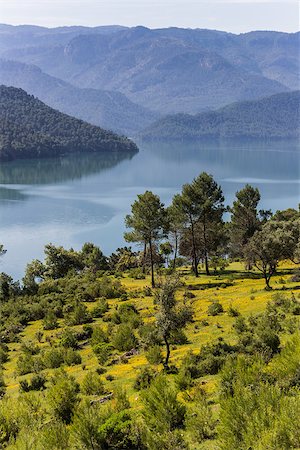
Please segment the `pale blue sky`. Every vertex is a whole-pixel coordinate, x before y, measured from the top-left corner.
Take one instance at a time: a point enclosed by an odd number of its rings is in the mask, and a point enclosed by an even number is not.
[[[292,32],[299,30],[299,0],[278,1],[268,0],[263,1],[253,0],[214,0],[210,1],[196,0],[0,0],[0,22],[12,24],[33,24],[47,26],[78,25],[94,26],[98,25],[117,24],[131,26],[142,25],[152,28],[173,26],[184,27],[218,29],[238,33],[256,29],[277,30]]]

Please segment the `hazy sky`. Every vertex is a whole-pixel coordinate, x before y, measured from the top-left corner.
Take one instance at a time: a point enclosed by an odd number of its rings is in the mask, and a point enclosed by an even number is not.
[[[254,0],[250,1],[242,0],[214,0],[210,1],[196,0],[0,0],[0,22],[12,24],[33,24],[51,27],[65,25],[85,25],[90,26],[116,24],[131,26],[142,25],[152,28],[173,26],[197,28],[206,28],[224,30],[238,33],[256,29],[277,30],[293,32],[299,30],[299,0],[278,1],[268,0],[262,1]]]

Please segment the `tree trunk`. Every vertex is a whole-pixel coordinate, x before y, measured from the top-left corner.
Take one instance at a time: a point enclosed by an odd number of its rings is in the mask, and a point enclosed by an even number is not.
[[[163,366],[164,364],[164,368],[167,369],[169,368],[170,349],[170,345],[166,336],[164,336],[164,340],[166,347],[166,356]]]
[[[206,253],[205,255],[205,265],[206,275],[210,275],[209,267],[208,262],[208,257]]]
[[[144,246],[143,256],[142,267],[142,273],[145,274],[145,269],[146,253],[146,245],[147,245],[145,241]]]
[[[266,287],[269,289],[271,289],[270,283],[269,285],[270,279],[272,277],[268,276],[268,275],[266,271],[264,273],[265,283],[266,281]]]
[[[195,242],[194,225],[192,219],[191,221],[192,238],[193,252],[193,263],[195,276],[198,277],[199,275],[198,271],[198,267],[196,253],[196,246]]]
[[[176,267],[177,252],[178,250],[178,239],[177,232],[175,232],[175,247],[174,254],[173,265],[173,269],[177,268]]]
[[[149,242],[150,252],[151,269],[151,280],[152,288],[155,288],[154,270],[153,253],[152,246],[152,242],[150,238]]]
[[[203,233],[204,247],[205,261],[205,265],[206,275],[210,275],[209,269],[208,258],[207,246],[206,231],[206,220],[204,216],[203,225]]]

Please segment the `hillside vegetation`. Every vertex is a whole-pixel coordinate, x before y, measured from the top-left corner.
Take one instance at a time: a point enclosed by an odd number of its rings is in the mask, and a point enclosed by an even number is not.
[[[143,140],[174,140],[210,138],[298,138],[300,131],[300,90],[295,92],[278,94],[258,100],[235,103],[218,110],[191,116],[193,115],[183,114],[171,115],[159,120],[145,130],[140,135]]]
[[[123,151],[137,151],[136,145],[128,139],[59,112],[49,107],[23,90],[4,86],[0,86],[0,160],[7,160],[25,158],[55,156],[60,154],[72,152]]]
[[[93,243],[86,243],[79,251],[46,244],[44,261],[35,260],[28,264],[21,285],[6,274],[0,274],[1,315],[0,320],[1,345],[0,408],[1,446],[10,450],[25,449],[157,450],[199,450],[298,449],[300,445],[299,421],[300,403],[300,305],[299,286],[300,280],[299,211],[292,208],[274,213],[258,210],[260,191],[248,185],[239,191],[230,209],[230,221],[226,224],[221,220],[225,211],[222,191],[209,174],[202,173],[176,195],[167,209],[150,190],[138,196],[125,220],[127,241],[142,243],[142,251],[134,251],[129,247],[120,248],[107,258]],[[5,248],[0,244],[0,253],[5,259]]]

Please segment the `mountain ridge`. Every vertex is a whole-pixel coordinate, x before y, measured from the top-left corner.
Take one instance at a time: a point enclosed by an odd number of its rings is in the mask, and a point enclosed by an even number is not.
[[[218,110],[195,115],[181,114],[167,116],[157,121],[151,126],[145,129],[138,137],[143,140],[174,140],[191,139],[250,138],[295,138],[299,137],[300,127],[300,91],[276,94],[268,97],[252,101],[235,102]]]
[[[37,97],[51,107],[64,113],[85,121],[97,126],[112,130],[117,133],[131,135],[135,134],[157,119],[159,115],[130,101],[125,95],[115,91],[108,91],[92,89],[85,89],[74,86],[69,83],[44,73],[39,67],[15,61],[4,60],[0,58],[0,84],[9,85],[23,89],[27,92]]]
[[[299,33],[265,32],[254,31],[249,33],[235,34],[211,30],[171,28],[154,30],[140,26],[103,33],[94,29],[75,30],[72,35],[52,31],[53,35],[48,43],[47,33],[43,40],[33,39],[29,48],[25,46],[6,48],[0,43],[0,57],[37,65],[46,73],[79,87],[122,92],[132,102],[161,114],[167,114],[181,112],[193,114],[210,109],[216,109],[234,101],[250,100],[285,91],[299,89]],[[14,29],[11,33],[18,35],[18,30]]]

